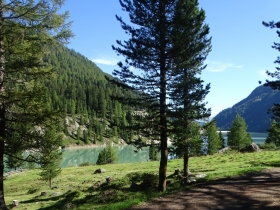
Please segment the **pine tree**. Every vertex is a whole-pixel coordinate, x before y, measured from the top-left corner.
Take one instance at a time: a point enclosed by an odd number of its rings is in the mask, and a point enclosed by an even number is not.
[[[225,146],[226,144],[225,139],[221,131],[219,131],[219,138],[221,142],[221,149],[226,147]]]
[[[57,177],[61,172],[60,163],[62,158],[62,154],[58,146],[56,145],[60,145],[62,140],[62,135],[57,134],[57,130],[53,127],[50,128],[44,131],[44,139],[52,139],[57,144],[49,144],[48,142],[44,142],[45,146],[40,150],[40,154],[39,158],[42,172],[40,173],[41,179],[49,182],[49,187],[52,188],[52,182],[53,178]]]
[[[112,148],[112,144],[110,141],[105,148],[99,153],[97,162],[96,163],[97,165],[112,164],[117,162],[118,158],[117,159],[117,154],[113,147]]]
[[[175,141],[183,141],[182,146],[185,145],[184,164],[184,175],[188,175],[189,171],[188,170],[189,146],[187,142],[191,141],[191,137],[186,135],[189,133],[183,131],[189,129],[189,127],[193,125],[194,120],[202,119],[210,116],[210,109],[207,109],[204,100],[210,89],[210,84],[203,86],[204,81],[199,78],[199,76],[206,67],[203,63],[211,49],[211,38],[207,37],[209,33],[209,27],[204,23],[205,19],[205,11],[199,7],[197,0],[192,0],[190,1],[177,1],[177,3],[173,20],[175,27],[171,34],[171,39],[173,48],[170,54],[174,56],[172,70],[170,74],[170,83],[168,87],[170,91],[171,111],[173,129],[172,130],[175,135],[182,135]],[[193,135],[190,132],[189,135]],[[182,138],[183,135],[185,139]]]
[[[189,157],[201,155],[202,151],[202,147],[203,143],[202,138],[200,133],[201,131],[201,127],[197,122],[193,121],[194,122],[189,122],[189,123],[186,127],[186,123],[183,128],[183,126],[178,127],[178,129],[175,129],[179,132],[174,136],[174,141],[172,145],[173,145],[175,151],[174,152],[176,157],[183,158],[184,162],[183,163],[183,170],[184,176],[188,176],[190,174],[189,165]]]
[[[266,80],[265,86],[269,86],[273,89],[276,90],[280,90],[280,67],[276,67],[276,69],[274,72],[266,71],[267,75],[271,77],[273,79],[270,81]],[[271,111],[273,114],[272,120],[273,118],[279,125],[280,121],[280,105],[279,103],[275,103],[273,107],[268,111]],[[280,37],[280,21],[276,22],[272,21],[268,22],[264,22],[263,20],[263,25],[272,29],[276,28],[277,29],[276,34],[277,32],[278,37]],[[280,43],[278,43],[274,42],[274,45],[271,47],[273,48],[279,51],[280,51]],[[273,62],[279,65],[280,63],[280,57],[276,57],[278,58]]]
[[[151,161],[155,161],[158,160],[159,156],[158,158],[158,146],[156,145],[154,139],[153,141],[152,139],[151,144],[149,147],[149,158]]]
[[[280,146],[280,127],[278,123],[274,120],[273,120],[271,124],[271,126],[268,130],[268,136],[265,142],[267,144],[273,143],[274,144],[278,147]]]
[[[69,24],[64,23],[68,17],[68,13],[60,14],[58,12],[64,1],[50,1],[40,0],[36,1],[30,0],[6,0],[8,1],[1,0],[0,3],[0,209],[7,210],[4,198],[3,183],[3,173],[4,169],[3,158],[4,154],[11,155],[12,149],[18,144],[17,148],[22,151],[31,149],[38,150],[44,146],[44,130],[52,124],[57,113],[47,107],[46,89],[41,84],[41,79],[51,75],[51,68],[45,64],[43,59],[44,55],[52,44],[67,42],[68,38],[72,35],[69,29]],[[21,138],[12,138],[15,133],[19,134]],[[53,141],[49,139],[46,141]],[[17,129],[16,133],[14,128]]]
[[[138,100],[135,103],[139,107],[154,110],[155,115],[159,115],[159,123],[147,118],[154,118],[154,116],[146,116],[148,121],[157,123],[159,130],[157,129],[160,140],[160,146],[161,156],[159,174],[159,191],[166,191],[166,174],[168,154],[167,145],[167,124],[166,85],[166,74],[170,67],[170,63],[167,55],[166,54],[170,47],[168,39],[170,34],[168,30],[170,30],[171,17],[173,13],[174,1],[166,0],[153,1],[155,0],[143,1],[120,0],[120,3],[124,11],[129,13],[130,20],[136,27],[126,24],[121,17],[117,16],[117,20],[121,23],[122,28],[131,36],[129,40],[124,42],[117,41],[118,47],[113,46],[113,49],[119,54],[123,55],[126,59],[125,63],[119,63],[120,71],[116,70],[114,71],[113,75],[117,76],[134,90],[139,90]],[[143,74],[136,74],[130,70],[130,66],[136,68],[143,72]]]
[[[232,126],[229,130],[228,137],[228,146],[229,146],[240,151],[248,146],[252,143],[252,139],[250,135],[246,132],[247,128],[247,126],[244,119],[239,115],[238,114],[233,122]]]
[[[123,10],[128,12],[132,25],[126,24],[121,17],[116,16],[122,27],[131,38],[126,42],[117,41],[118,47],[113,46],[113,48],[118,54],[123,55],[126,59],[125,63],[120,62],[119,66],[121,70],[115,70],[113,74],[121,80],[117,85],[139,91],[136,98],[128,97],[122,100],[143,110],[150,113],[144,117],[136,115],[136,122],[142,122],[137,124],[139,130],[142,134],[151,138],[159,137],[160,141],[160,155],[159,180],[159,191],[166,191],[166,177],[168,153],[167,146],[168,129],[167,124],[168,124],[167,115],[168,109],[167,98],[169,91],[169,81],[173,75],[171,73],[174,68],[174,64],[179,70],[178,61],[183,61],[183,49],[188,48],[189,42],[186,42],[185,34],[189,25],[182,29],[182,25],[185,21],[187,16],[182,15],[186,7],[179,8],[189,2],[186,0],[181,0],[177,1],[171,0],[161,0],[157,1],[153,0],[143,1],[119,0]],[[139,74],[133,72],[130,67],[132,67],[142,72]],[[179,51],[175,48],[180,46]],[[176,60],[177,56],[181,58]],[[182,37],[184,41],[180,41]],[[142,120],[137,120],[137,117]]]
[[[203,136],[207,137],[205,138],[207,143],[207,154],[213,155],[214,154],[222,147],[222,142],[218,133],[217,132],[216,121],[214,120],[212,121],[211,121],[204,126],[205,128],[205,130]]]

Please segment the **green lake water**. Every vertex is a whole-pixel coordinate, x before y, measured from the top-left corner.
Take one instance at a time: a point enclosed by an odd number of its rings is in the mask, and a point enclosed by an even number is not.
[[[70,149],[66,149],[63,153],[63,157],[61,165],[62,168],[81,165],[80,164],[85,162],[96,163],[98,156],[99,152],[105,147],[98,147],[96,148],[90,148]],[[127,146],[116,146],[114,147],[118,154],[118,163],[139,162],[145,162],[149,160],[149,148],[142,148],[144,149],[137,151],[139,152],[135,152],[136,148],[130,145],[125,145]],[[250,133],[254,142],[257,144],[264,143],[267,136],[267,133]],[[223,133],[224,137],[227,138],[227,134]]]
[[[63,153],[63,157],[61,165],[62,168],[81,165],[79,164],[86,162],[93,163],[95,164],[98,158],[98,154],[105,148],[103,147],[98,147],[96,148],[88,148],[70,149],[66,149]],[[149,150],[147,147],[142,149],[135,152],[136,151],[135,147],[134,147],[130,145],[126,145],[124,146],[114,146],[114,148],[117,152],[118,159],[118,163],[140,162],[145,162],[149,160]]]

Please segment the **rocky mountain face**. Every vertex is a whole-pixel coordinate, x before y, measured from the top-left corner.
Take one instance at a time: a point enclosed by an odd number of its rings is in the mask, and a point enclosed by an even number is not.
[[[222,130],[227,130],[231,127],[232,123],[236,116],[238,114],[245,119],[245,121],[248,126],[247,132],[267,132],[267,129],[270,127],[272,114],[267,111],[272,107],[274,103],[280,103],[280,91],[276,90],[272,90],[270,87],[260,86],[253,90],[251,94],[246,98],[237,103],[232,107],[226,109],[222,111],[214,117],[217,123],[217,127]]]

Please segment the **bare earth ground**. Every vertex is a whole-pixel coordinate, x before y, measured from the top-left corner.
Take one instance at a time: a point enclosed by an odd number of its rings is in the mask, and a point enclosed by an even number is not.
[[[237,177],[221,179],[206,184],[202,184],[190,189],[170,195],[167,195],[153,200],[144,204],[133,207],[132,209],[145,210],[149,209],[154,210],[180,210],[178,209],[196,210],[225,209],[229,210],[238,209],[246,210],[255,209],[280,210],[280,168],[272,168],[259,172]]]

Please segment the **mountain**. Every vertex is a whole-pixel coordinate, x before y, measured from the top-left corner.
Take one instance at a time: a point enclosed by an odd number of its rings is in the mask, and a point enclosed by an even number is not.
[[[267,132],[267,130],[270,126],[272,113],[267,113],[271,106],[272,108],[274,103],[280,103],[280,91],[276,90],[273,90],[269,87],[264,86],[260,86],[255,88],[250,95],[233,106],[222,111],[214,117],[217,123],[217,127],[222,130],[227,130],[231,127],[232,123],[236,116],[238,114],[245,119],[245,121],[248,126],[247,132]]]
[[[133,117],[131,113],[133,109],[131,107],[123,105],[112,99],[112,97],[117,97],[126,96],[133,97],[134,93],[123,89],[114,84],[110,83],[105,79],[105,75],[111,77],[110,75],[106,74],[91,61],[81,54],[62,46],[57,46],[50,49],[43,61],[52,66],[56,73],[56,77],[50,80],[46,79],[42,82],[47,89],[47,105],[53,108],[63,110],[65,122],[61,125],[58,125],[58,131],[65,134],[65,139],[64,144],[78,144],[103,143],[109,140],[115,141],[117,143],[122,139],[129,142],[133,137],[133,131],[124,130],[125,125],[130,125]]]

